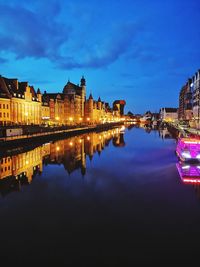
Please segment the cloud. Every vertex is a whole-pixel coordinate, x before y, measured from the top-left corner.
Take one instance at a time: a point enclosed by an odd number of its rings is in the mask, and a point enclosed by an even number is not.
[[[131,47],[133,42],[137,37],[138,33],[143,29],[142,24],[138,23],[131,22],[129,23],[125,23],[117,27],[109,36],[109,38],[106,38],[106,41],[101,42],[98,44],[94,44],[88,52],[88,55],[86,55],[86,60],[77,60],[73,58],[67,57],[69,58],[63,58],[59,61],[59,65],[63,68],[81,68],[85,67],[90,68],[98,68],[107,66],[113,63],[126,53]]]
[[[21,6],[16,6],[10,5],[0,4],[1,15],[0,26],[0,50],[14,53],[17,59],[21,59],[26,57],[39,58],[48,58],[52,61],[56,57],[64,41],[66,41],[69,37],[70,29],[55,20],[55,16],[52,16],[53,12],[57,14],[59,10],[58,6],[54,7],[48,15],[49,16],[43,16],[35,11]]]
[[[134,39],[135,39],[142,28],[142,23],[128,22],[115,26],[115,28],[104,32],[104,29],[101,29],[104,35],[102,38],[93,38],[94,34],[98,37],[98,33],[94,33],[86,39],[82,40],[82,47],[77,51],[73,48],[81,45],[81,37],[74,37],[73,33],[80,33],[80,28],[72,22],[69,26],[70,14],[69,15],[68,24],[59,17],[60,13],[65,7],[61,6],[60,2],[52,1],[49,6],[46,1],[40,1],[36,0],[30,4],[23,0],[20,5],[16,5],[16,1],[10,1],[11,5],[0,3],[1,16],[0,25],[0,51],[5,52],[14,53],[18,60],[25,58],[33,58],[37,59],[46,58],[53,63],[57,67],[63,69],[86,68],[99,68],[108,66],[116,61],[127,52],[130,48]]]

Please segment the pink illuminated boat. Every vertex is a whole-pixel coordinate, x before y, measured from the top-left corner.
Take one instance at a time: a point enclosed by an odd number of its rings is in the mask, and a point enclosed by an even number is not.
[[[178,170],[181,180],[185,183],[198,184],[200,184],[200,165],[190,165],[186,163],[182,162],[180,162],[176,164],[176,166]]]
[[[176,153],[180,160],[185,161],[200,161],[200,139],[195,138],[191,138],[187,137],[185,138],[180,138],[178,141],[176,149]]]

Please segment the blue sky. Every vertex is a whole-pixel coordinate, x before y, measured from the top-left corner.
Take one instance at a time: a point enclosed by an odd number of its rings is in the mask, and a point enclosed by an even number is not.
[[[112,103],[115,99],[125,99],[127,103],[126,111],[130,110],[134,113],[142,113],[148,110],[157,111],[163,106],[178,107],[178,95],[181,87],[200,67],[200,29],[199,25],[200,0],[117,0],[84,0],[55,0],[29,0],[10,0],[4,1],[0,0],[0,74],[6,77],[15,77],[22,81],[27,81],[36,88],[50,92],[61,92],[68,79],[76,84],[80,82],[81,75],[85,76],[87,83],[87,97],[91,91],[93,96]]]

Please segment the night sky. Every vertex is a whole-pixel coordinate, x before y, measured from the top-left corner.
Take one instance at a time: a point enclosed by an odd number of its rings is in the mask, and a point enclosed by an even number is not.
[[[80,82],[81,75],[85,76],[87,83],[87,97],[91,91],[93,96],[112,103],[114,99],[125,99],[127,103],[126,111],[130,110],[134,113],[142,113],[148,110],[155,112],[159,111],[160,107],[178,107],[178,95],[181,87],[200,67],[200,0],[194,0],[117,0],[65,0],[36,0],[32,1],[22,0],[0,0],[0,74],[9,78],[17,78],[21,81],[27,81],[36,88],[50,92],[61,92],[68,79],[76,84]]]

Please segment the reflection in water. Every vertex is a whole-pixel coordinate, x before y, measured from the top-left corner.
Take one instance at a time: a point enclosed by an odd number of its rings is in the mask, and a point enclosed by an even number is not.
[[[185,183],[200,183],[200,164],[197,165],[185,163],[180,161],[176,164],[181,180]]]
[[[163,139],[173,139],[173,138],[171,134],[168,130],[167,128],[163,128],[165,129],[160,129],[159,132],[159,136]]]
[[[117,129],[119,128],[97,133],[96,132],[82,135],[63,140],[45,144],[25,153],[2,158],[0,160],[0,191],[3,196],[11,191],[18,191],[22,185],[29,184],[37,173],[41,173],[43,169],[43,165],[63,164],[66,171],[70,174],[75,170],[80,169],[82,175],[85,175],[86,171],[86,157],[88,156],[91,161],[96,151],[99,155],[103,149],[108,146],[111,140],[114,146],[119,147],[125,146],[123,129]]]
[[[200,163],[192,164],[185,163],[181,161],[179,161],[176,165],[178,171],[181,179],[184,184],[189,184],[193,185],[197,195],[200,200]]]

